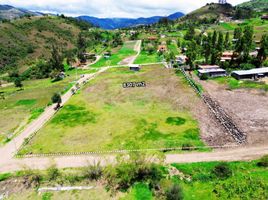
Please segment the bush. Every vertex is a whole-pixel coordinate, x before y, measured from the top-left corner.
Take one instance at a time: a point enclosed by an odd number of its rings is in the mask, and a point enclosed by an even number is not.
[[[183,195],[182,188],[177,184],[175,184],[171,186],[166,192],[166,199],[169,200],[181,200],[183,199]]]
[[[59,105],[62,101],[60,94],[56,93],[52,96],[52,98],[51,99],[53,103],[58,103]]]
[[[55,165],[54,165],[52,166],[51,167],[47,169],[47,176],[49,181],[55,180],[60,176],[60,172],[58,168],[57,169]]]
[[[200,76],[200,80],[208,80],[209,76],[207,74],[203,74]]]
[[[216,165],[213,170],[212,173],[218,178],[224,179],[230,177],[232,174],[232,172],[230,168],[227,163],[221,163],[217,165]]]
[[[97,180],[101,178],[103,174],[103,170],[101,166],[100,167],[100,162],[96,163],[95,163],[92,165],[87,166],[84,170],[84,176],[90,180]]]
[[[263,157],[262,157],[258,163],[257,162],[257,166],[262,167],[268,167],[268,155],[267,155]]]
[[[182,146],[182,150],[185,151],[187,151],[194,150],[193,146],[194,147],[192,144],[188,143],[184,143]]]

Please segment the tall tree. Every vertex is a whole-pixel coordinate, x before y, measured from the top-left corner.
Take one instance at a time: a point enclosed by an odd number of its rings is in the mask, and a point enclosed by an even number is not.
[[[79,33],[77,43],[78,52],[77,50],[77,56],[80,61],[81,62],[85,62],[86,60],[84,53],[85,53],[86,49],[87,46],[86,41],[82,34],[83,33]]]
[[[194,67],[194,61],[196,60],[197,56],[197,45],[195,41],[193,41],[195,40],[191,41],[189,45],[187,50],[186,55],[188,57],[187,64],[190,65],[190,66],[193,71]]]
[[[224,45],[225,50],[226,49],[230,49],[230,34],[228,31],[225,36]]]
[[[240,39],[242,36],[242,28],[241,27],[237,27],[236,29],[235,27],[234,34],[234,39]]]
[[[220,52],[222,52],[224,48],[224,40],[222,32],[219,32],[219,34],[217,44],[217,50]]]
[[[57,49],[56,46],[53,45],[52,47],[51,56],[49,63],[52,69],[53,70],[64,71],[63,58],[63,57],[59,51],[58,47]]]
[[[268,55],[268,35],[266,34],[262,36],[260,49],[258,53],[257,60],[258,58],[258,66],[259,66],[267,59]]]
[[[246,26],[244,29],[242,41],[243,41],[243,46],[242,44],[243,50],[243,59],[245,63],[248,60],[250,51],[252,47],[253,41],[253,37],[254,33],[253,28],[252,26]]]

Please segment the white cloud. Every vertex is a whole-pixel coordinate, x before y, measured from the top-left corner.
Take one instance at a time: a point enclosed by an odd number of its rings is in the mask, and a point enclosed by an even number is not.
[[[211,2],[211,0],[30,0],[0,0],[0,4],[6,4],[27,9],[37,11],[42,11],[54,13],[63,13],[67,15],[75,16],[82,15],[87,15],[99,17],[128,17],[132,18],[137,17],[145,17],[157,15],[168,15],[178,11],[182,12],[187,13],[200,7],[206,4]],[[229,0],[228,2],[234,5],[246,1],[244,0]],[[213,2],[217,2],[217,0],[213,0]]]

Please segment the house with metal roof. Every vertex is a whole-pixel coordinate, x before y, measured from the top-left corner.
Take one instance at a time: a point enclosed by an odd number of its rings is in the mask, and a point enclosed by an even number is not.
[[[227,74],[225,70],[221,68],[218,68],[214,69],[199,69],[198,72],[198,76],[201,77],[205,76],[210,77],[219,77],[226,76]]]
[[[249,70],[243,70],[233,71],[231,74],[231,76],[239,80],[242,79],[256,79],[264,77],[268,77],[268,67],[263,67],[261,68],[257,68]]]

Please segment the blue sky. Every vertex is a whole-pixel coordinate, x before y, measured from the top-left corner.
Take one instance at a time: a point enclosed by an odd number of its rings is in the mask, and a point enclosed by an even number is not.
[[[6,4],[27,9],[35,11],[47,12],[54,13],[62,13],[71,16],[87,15],[99,17],[130,17],[128,18],[145,17],[160,15],[165,16],[179,11],[182,12],[187,13],[200,7],[208,3],[213,2],[217,2],[217,0],[152,0],[0,0],[0,4]],[[246,0],[229,0],[228,2],[234,5],[238,4]]]

